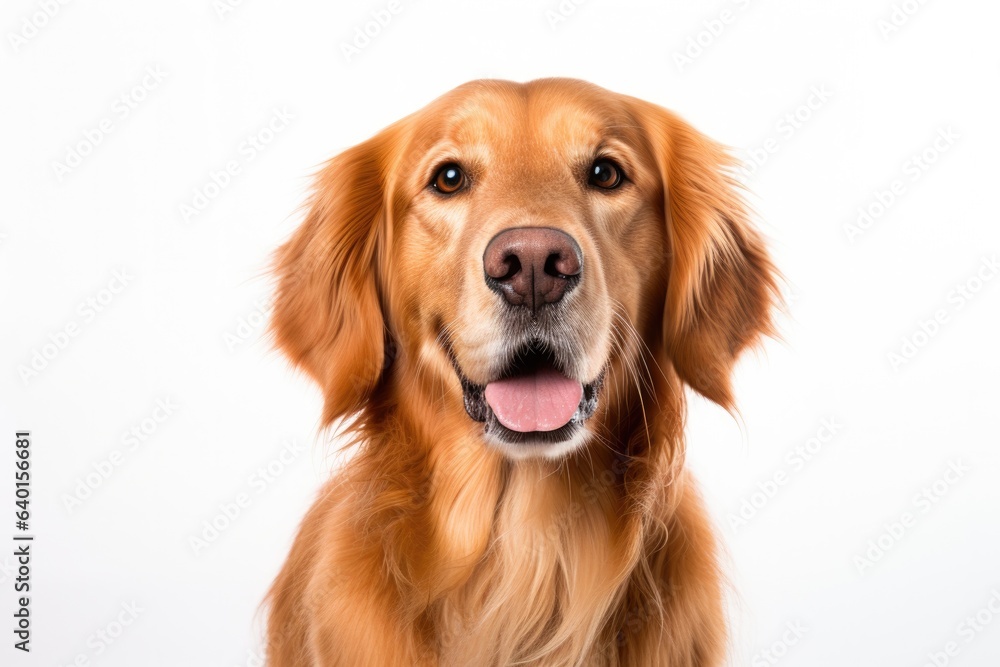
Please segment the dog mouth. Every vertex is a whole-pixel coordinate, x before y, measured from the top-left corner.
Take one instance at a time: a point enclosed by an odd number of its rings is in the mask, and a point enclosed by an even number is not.
[[[595,380],[585,383],[568,377],[560,366],[552,349],[542,341],[534,340],[520,347],[512,356],[510,361],[497,377],[484,385],[471,382],[461,370],[454,356],[450,355],[462,385],[465,409],[472,420],[484,423],[485,433],[505,443],[520,444],[550,444],[570,440],[595,412],[604,375],[603,369]]]

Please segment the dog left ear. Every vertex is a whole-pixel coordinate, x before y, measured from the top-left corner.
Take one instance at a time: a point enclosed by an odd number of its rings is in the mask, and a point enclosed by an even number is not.
[[[353,147],[329,161],[318,176],[305,221],[288,242],[280,248],[274,261],[278,285],[271,325],[277,346],[296,364],[316,380],[324,392],[323,424],[358,411],[367,401],[383,375],[389,347],[379,279],[384,270],[391,226],[391,208],[387,175],[397,143],[396,129],[390,128],[371,139]]]
[[[730,376],[740,353],[766,335],[774,335],[770,311],[777,301],[777,275],[759,233],[753,227],[738,184],[732,174],[736,162],[725,149],[664,108],[644,104],[640,114],[659,166],[664,190],[669,263],[663,329],[666,349],[680,378],[704,396],[731,411],[734,407]]]

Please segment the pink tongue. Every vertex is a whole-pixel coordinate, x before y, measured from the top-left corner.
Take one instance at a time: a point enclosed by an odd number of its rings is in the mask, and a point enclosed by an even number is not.
[[[554,369],[544,368],[530,375],[491,382],[485,387],[485,397],[500,423],[511,430],[519,432],[550,431],[557,429],[568,423],[578,408],[584,387],[578,382],[567,378]]]

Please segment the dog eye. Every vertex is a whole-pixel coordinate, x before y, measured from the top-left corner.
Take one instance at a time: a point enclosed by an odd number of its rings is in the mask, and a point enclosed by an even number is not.
[[[611,160],[605,159],[599,159],[592,165],[590,169],[588,182],[592,185],[604,189],[613,189],[618,187],[623,181],[623,176],[621,168]]]
[[[466,178],[464,173],[460,167],[456,164],[447,164],[438,171],[433,182],[433,187],[440,192],[446,194],[451,194],[461,189],[466,184]]]

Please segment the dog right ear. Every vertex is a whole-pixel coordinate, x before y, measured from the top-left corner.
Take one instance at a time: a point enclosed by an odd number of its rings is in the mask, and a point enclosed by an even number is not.
[[[735,161],[726,150],[665,109],[643,102],[636,109],[647,130],[661,173],[665,199],[663,206],[670,256],[670,263],[663,322],[666,348],[680,377],[696,391],[731,411],[734,406],[730,376],[740,353],[759,342],[762,335],[773,335],[772,310],[778,299],[777,274],[763,240],[755,228],[741,196],[741,188],[732,175]]]
[[[278,282],[271,327],[277,346],[298,366],[318,382],[324,395],[323,425],[356,412],[366,403],[382,377],[387,336],[382,300],[383,289],[380,281],[385,271],[392,212],[387,176],[395,159],[399,131],[389,128],[367,141],[345,151],[328,162],[319,173],[305,220],[289,241],[277,251],[274,269]]]

